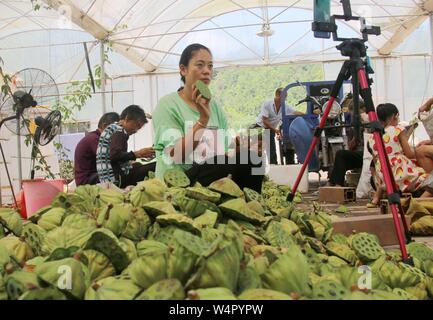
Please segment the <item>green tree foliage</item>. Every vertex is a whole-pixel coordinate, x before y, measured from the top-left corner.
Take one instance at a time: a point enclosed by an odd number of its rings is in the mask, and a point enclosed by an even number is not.
[[[284,87],[293,82],[319,81],[323,80],[324,74],[323,69],[321,64],[296,65],[288,65],[257,67],[235,68],[224,69],[217,71],[211,86],[213,95],[224,109],[228,117],[231,127],[235,129],[245,128],[254,123],[260,111],[261,105],[266,101],[273,99],[275,89],[279,87]],[[305,91],[301,88],[293,90],[289,90],[286,102],[293,107],[297,102],[305,97]]]

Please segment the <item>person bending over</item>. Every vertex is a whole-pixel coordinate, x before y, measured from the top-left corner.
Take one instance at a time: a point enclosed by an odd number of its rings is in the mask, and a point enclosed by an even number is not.
[[[98,124],[98,128],[94,131],[87,133],[85,137],[77,144],[74,155],[74,172],[75,182],[77,186],[89,184],[92,185],[99,183],[99,179],[96,166],[96,153],[100,136],[104,129],[109,125],[120,120],[119,115],[115,112],[110,112],[103,115],[100,119]]]

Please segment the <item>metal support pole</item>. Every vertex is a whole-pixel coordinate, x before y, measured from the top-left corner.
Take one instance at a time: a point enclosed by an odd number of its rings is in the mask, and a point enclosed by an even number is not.
[[[105,46],[103,41],[101,41],[100,44],[101,64],[101,74],[100,78],[101,82],[101,88],[102,96],[101,94],[102,102],[102,114],[104,114],[107,112],[106,105],[106,97],[105,93],[106,85],[105,63]]]
[[[17,149],[18,169],[18,190],[22,189],[21,188],[22,180],[22,161],[21,142],[21,127],[20,129],[21,120],[18,114],[17,116]]]

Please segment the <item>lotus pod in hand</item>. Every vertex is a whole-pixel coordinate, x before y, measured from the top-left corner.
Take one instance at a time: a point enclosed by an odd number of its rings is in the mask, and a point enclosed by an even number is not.
[[[184,188],[190,186],[191,182],[190,180],[183,170],[177,169],[170,169],[164,172],[164,180],[169,187],[180,187]]]
[[[206,85],[202,80],[198,80],[195,82],[195,86],[199,93],[204,99],[209,100],[212,98],[212,95],[208,85]]]
[[[60,260],[45,262],[35,268],[35,272],[39,278],[64,292],[67,296],[71,296],[77,299],[83,299],[87,288],[90,284],[90,276],[87,267],[79,261],[73,258],[68,258]]]
[[[9,255],[15,257],[20,264],[34,257],[34,253],[30,246],[25,242],[24,238],[19,238],[11,235],[4,238],[0,239],[0,247],[4,247],[7,251]]]
[[[18,300],[21,295],[28,291],[33,290],[39,288],[38,278],[36,274],[30,272],[22,271],[16,271],[9,275],[4,278],[6,291],[8,295],[10,300]]]
[[[0,208],[0,227],[1,229],[1,225],[8,230],[14,234],[15,236],[20,237],[22,232],[23,224],[22,219],[18,212],[12,209],[6,208]]]
[[[244,196],[243,192],[239,187],[232,179],[228,178],[223,178],[218,180],[211,183],[208,187],[211,190],[223,194],[221,195],[225,195],[236,198],[239,198]]]
[[[227,288],[223,287],[216,287],[214,288],[208,288],[192,290],[188,291],[187,296],[188,296],[188,300],[237,300],[236,296],[234,295],[232,291]]]
[[[129,192],[128,196],[129,200],[134,207],[140,208],[147,203],[153,201],[163,201],[165,198],[165,194],[167,190],[165,183],[158,179],[153,179],[140,182]]]
[[[297,245],[292,245],[285,254],[281,254],[278,258],[261,277],[263,282],[264,288],[284,292],[288,294],[295,293],[301,296],[306,296],[310,295],[311,291],[308,284],[309,280],[309,266],[305,257]]]
[[[278,291],[266,289],[262,289],[259,288],[255,289],[250,289],[245,291],[241,293],[238,297],[239,300],[293,300],[292,297],[284,293]]]
[[[140,293],[141,289],[140,287],[136,285],[130,280],[117,278],[118,277],[109,277],[100,280],[94,283],[89,287],[85,293],[84,300],[133,300]]]
[[[155,283],[146,290],[135,299],[138,300],[181,300],[185,299],[185,293],[183,287],[181,283],[178,279],[165,279]]]

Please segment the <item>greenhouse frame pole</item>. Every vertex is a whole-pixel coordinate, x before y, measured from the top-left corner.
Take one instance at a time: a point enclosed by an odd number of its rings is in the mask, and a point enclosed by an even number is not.
[[[100,78],[101,84],[102,110],[102,114],[104,114],[107,112],[106,103],[106,93],[105,95],[106,89],[106,83],[105,64],[105,48],[104,43],[102,40],[100,43],[101,64],[101,73]]]
[[[431,71],[433,68],[433,13],[430,13],[429,17],[430,27],[430,34],[431,48],[430,52],[431,58]]]

